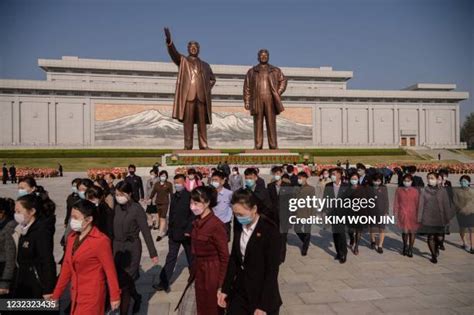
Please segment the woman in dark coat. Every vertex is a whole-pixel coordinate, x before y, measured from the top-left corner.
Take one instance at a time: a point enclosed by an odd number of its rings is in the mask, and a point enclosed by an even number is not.
[[[139,278],[139,270],[142,253],[142,248],[139,233],[141,232],[143,236],[152,260],[155,265],[158,264],[158,255],[149,229],[147,223],[147,218],[144,210],[139,203],[135,202],[132,196],[132,187],[130,183],[124,181],[117,183],[115,197],[117,202],[114,213],[113,230],[113,251],[120,284],[122,291],[121,312],[125,314],[130,302],[130,297],[133,297],[134,301],[133,313],[138,312],[141,301],[141,296],[136,290],[134,282]]]
[[[430,261],[435,264],[437,263],[437,258],[439,255],[439,249],[446,226],[454,215],[454,211],[449,199],[449,196],[446,189],[438,185],[437,181],[440,176],[436,173],[431,172],[427,174],[428,186],[423,189],[420,196],[419,203],[418,220],[422,225],[421,232],[427,234],[427,242],[432,257],[431,257]]]
[[[388,214],[389,206],[388,194],[387,187],[383,183],[384,176],[380,173],[376,173],[370,180],[375,200],[375,207],[372,208],[368,207],[369,216],[370,216],[376,219],[377,223],[371,223],[370,226],[371,249],[376,249],[377,252],[381,254],[383,253],[383,245],[385,233],[385,224],[379,223],[381,218]],[[379,235],[378,242],[376,242],[376,233],[380,234]]]
[[[111,239],[113,238],[113,227],[114,213],[105,200],[105,193],[103,189],[97,186],[93,186],[88,188],[86,192],[86,199],[92,202],[97,208],[97,216],[96,221],[94,224],[99,230]]]
[[[13,236],[14,230],[17,225],[16,221],[13,218],[15,203],[12,199],[0,198],[0,297],[9,295],[11,286],[13,281],[16,262],[15,263],[16,253],[16,245]]]
[[[350,246],[355,256],[359,254],[359,245],[361,238],[362,234],[367,227],[367,224],[363,223],[360,221],[355,221],[357,217],[359,217],[357,220],[364,216],[368,216],[368,207],[364,207],[360,206],[360,203],[357,203],[358,207],[353,206],[356,204],[356,200],[369,199],[372,194],[368,186],[364,186],[359,184],[359,175],[354,172],[349,176],[350,187],[347,191],[347,197],[353,200],[352,206],[352,210],[348,209],[346,218],[346,222],[348,226],[348,232],[350,240]],[[348,221],[350,216],[354,218],[353,222]]]
[[[232,198],[233,212],[242,228],[235,231],[231,254],[224,284],[218,296],[218,304],[222,307],[227,307],[227,314],[231,315],[244,314],[278,314],[282,301],[279,291],[278,278],[280,258],[280,249],[281,243],[277,240],[281,237],[278,228],[274,223],[258,211],[258,200],[250,190],[240,189],[234,193]]]
[[[17,259],[18,269],[17,278],[14,291],[14,298],[18,298],[39,299],[43,298],[48,299],[51,295],[54,289],[56,282],[56,265],[54,260],[52,242],[50,241],[53,237],[49,226],[49,222],[41,218],[41,200],[35,195],[30,194],[19,198],[16,203],[15,212],[15,219],[18,223],[17,229],[21,235],[18,242],[18,250]]]
[[[229,258],[227,241],[228,237],[225,227],[221,220],[215,216],[211,209],[217,205],[217,192],[213,187],[207,186],[201,186],[194,189],[191,193],[191,211],[198,217],[193,223],[193,229],[191,232],[191,247],[194,258],[191,268],[191,275],[189,283],[194,282],[197,312],[197,315],[212,315],[223,314],[223,309],[218,306],[217,301],[217,294],[223,284]]]

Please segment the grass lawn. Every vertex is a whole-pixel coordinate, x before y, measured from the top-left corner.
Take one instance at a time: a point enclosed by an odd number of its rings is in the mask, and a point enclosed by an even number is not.
[[[17,167],[36,167],[43,168],[47,167],[56,168],[59,161],[63,166],[64,172],[77,171],[85,171],[90,168],[115,167],[126,167],[132,163],[139,167],[151,167],[156,161],[161,162],[161,159],[143,157],[135,157],[131,158],[127,157],[127,158],[54,158],[18,158],[12,159]],[[6,159],[5,162],[10,163],[10,160]]]

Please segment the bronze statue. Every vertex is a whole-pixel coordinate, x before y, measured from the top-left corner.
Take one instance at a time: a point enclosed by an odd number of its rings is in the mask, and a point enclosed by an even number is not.
[[[284,109],[281,99],[281,95],[285,91],[287,84],[287,80],[280,69],[268,63],[269,57],[269,53],[267,49],[263,49],[258,52],[259,64],[251,68],[247,73],[244,84],[243,95],[246,110],[250,110],[250,114],[254,117],[254,133],[255,149],[261,150],[263,146],[263,121],[265,120],[268,138],[269,149],[277,149],[276,116],[280,114]]]
[[[207,128],[206,124],[212,124],[212,118],[211,90],[216,81],[213,73],[209,64],[203,61],[198,57],[200,47],[198,42],[192,41],[188,42],[188,56],[181,55],[177,50],[172,40],[169,29],[165,28],[166,43],[170,57],[179,68],[176,85],[172,117],[183,123],[184,133],[184,149],[191,150],[193,146],[193,138],[194,124],[197,124],[199,143],[199,149],[209,149],[207,141]]]

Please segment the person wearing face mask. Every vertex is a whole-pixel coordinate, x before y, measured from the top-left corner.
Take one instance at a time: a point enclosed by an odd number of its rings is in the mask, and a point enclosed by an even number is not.
[[[14,216],[18,225],[15,229],[19,236],[18,243],[17,262],[18,270],[13,294],[13,298],[38,299],[49,299],[54,289],[56,282],[56,265],[53,254],[52,232],[44,218],[41,198],[33,194],[28,194],[17,199],[15,206],[15,212]]]
[[[266,314],[271,315],[279,313],[282,302],[279,290],[278,275],[279,271],[280,243],[275,241],[279,236],[278,227],[270,220],[263,215],[259,214],[258,208],[260,203],[257,197],[249,190],[242,189],[235,192],[232,199],[233,212],[242,228],[234,234],[230,258],[223,286],[218,295],[218,306],[227,309],[227,314],[254,314],[259,315]]]
[[[357,172],[359,179],[358,178],[359,183],[358,184],[362,186],[366,186],[369,184],[369,180],[367,175],[366,174],[366,166],[362,163],[358,163],[356,164]]]
[[[288,165],[286,169],[287,173],[290,177],[290,181],[292,186],[298,186],[298,178],[297,174],[294,173],[295,167],[292,165]]]
[[[97,217],[97,206],[88,200],[79,200],[72,208],[70,224],[73,231],[67,239],[67,249],[58,280],[51,299],[57,302],[68,285],[71,283],[71,315],[91,314],[105,314],[105,307],[106,288],[108,289],[110,298],[110,308],[114,310],[118,309],[120,304],[120,293],[110,239],[96,227]]]
[[[190,200],[191,194],[184,188],[185,178],[184,174],[177,174],[174,178],[175,193],[172,195],[170,205],[169,216],[168,239],[168,252],[165,264],[162,269],[159,276],[160,282],[157,284],[153,284],[153,288],[159,291],[169,291],[172,277],[177,261],[181,245],[184,249],[189,268],[192,264],[193,256],[191,252],[191,242],[190,235],[192,228],[192,223],[195,217],[190,208]]]
[[[191,168],[187,170],[187,176],[185,184],[185,188],[190,192],[195,188],[203,185],[201,181],[197,175],[196,170],[193,168]]]
[[[159,180],[155,184],[151,193],[150,198],[152,202],[156,205],[157,213],[159,220],[159,231],[158,236],[156,240],[159,241],[165,236],[166,232],[166,220],[168,211],[170,204],[170,199],[173,192],[173,185],[168,180],[168,174],[166,170],[162,170],[159,174]]]
[[[115,187],[114,182],[116,178],[116,176],[112,173],[107,173],[104,177],[108,186],[110,194],[114,197],[115,191]]]
[[[393,207],[393,212],[396,219],[398,228],[400,228],[402,232],[402,236],[403,246],[402,255],[410,257],[413,257],[413,248],[417,230],[419,229],[418,218],[417,220],[418,215],[419,197],[420,193],[418,189],[412,186],[413,178],[411,174],[405,174],[403,177],[403,187],[398,187],[395,193]]]
[[[105,193],[103,189],[99,187],[94,186],[87,189],[86,194],[86,200],[91,202],[97,207],[96,216],[94,224],[100,232],[104,234],[110,238],[108,239],[113,239],[113,228],[114,214],[113,209],[109,207],[105,200]]]
[[[370,248],[376,250],[379,254],[383,254],[383,245],[385,233],[385,224],[378,223],[381,218],[389,214],[389,204],[387,187],[383,184],[384,178],[383,173],[375,173],[371,179],[371,186],[373,191],[371,195],[375,198],[375,208],[368,208],[368,212],[370,216],[376,218],[377,223],[370,223],[370,235],[371,243]],[[376,233],[379,237],[376,243]]]
[[[308,184],[308,175],[303,171],[298,173],[298,181],[299,187],[296,189],[294,198],[299,199],[305,199],[308,197],[312,198],[316,193],[315,188]],[[306,256],[309,248],[311,237],[311,224],[297,224],[294,228],[297,235],[302,242],[301,253],[302,256]],[[307,219],[315,214],[315,209],[311,207],[300,208],[301,207],[297,210],[296,215],[297,217]]]
[[[21,197],[30,194],[34,193],[36,191],[37,185],[36,180],[32,177],[25,177],[21,179],[20,180],[18,184],[18,197]]]
[[[407,166],[405,169],[406,174],[410,174],[412,177],[412,184],[411,186],[419,189],[424,188],[425,184],[423,180],[420,176],[415,175],[415,174],[417,170],[416,166],[412,165],[411,166]],[[399,187],[403,187],[403,173],[400,172],[396,174],[399,178]]]
[[[453,189],[453,200],[455,207],[457,219],[460,229],[460,235],[463,245],[461,247],[470,253],[474,255],[474,190],[471,186],[471,178],[467,175],[462,175],[459,180],[460,184],[460,188]],[[468,236],[469,245],[467,245],[466,238],[466,231]]]
[[[158,229],[159,223],[156,204],[152,198],[150,198],[156,183],[160,182],[160,178],[153,168],[150,172],[150,176],[145,185],[145,197],[147,204],[146,211],[147,215],[147,219],[148,225],[150,229]]]
[[[64,222],[64,227],[67,228],[69,221],[73,204],[80,200],[80,198],[78,194],[78,186],[80,185],[81,179],[82,178],[75,178],[71,183],[71,194],[68,195],[66,202],[66,214]]]
[[[431,256],[430,262],[437,263],[437,258],[439,255],[439,249],[442,237],[444,233],[445,227],[449,222],[454,214],[447,191],[439,186],[437,181],[439,177],[439,174],[432,172],[427,174],[428,186],[423,189],[420,196],[418,218],[418,222],[422,224],[421,232],[427,234],[427,241]]]
[[[258,178],[259,180],[258,171],[254,168],[247,168],[244,172],[245,184],[245,188],[253,191],[256,196],[261,202],[264,207],[259,210],[272,220],[277,217],[276,211],[277,210],[273,208],[273,204],[271,200],[267,189],[264,184],[258,184]],[[235,228],[240,228],[239,226],[234,224]]]
[[[288,202],[288,200],[293,193],[293,189],[290,189],[291,185],[289,181],[285,181],[283,177],[284,177],[283,168],[278,166],[274,166],[271,171],[273,178],[273,182],[269,183],[267,188],[270,198],[273,203],[272,207],[275,211],[276,217],[272,219],[279,228],[280,226],[281,236],[281,244],[280,263],[284,262],[286,258],[287,241],[287,237],[289,228],[288,223],[289,220],[288,215],[289,214],[287,210],[285,211],[281,209],[281,205],[286,205]]]
[[[128,168],[129,175],[126,176],[125,181],[126,182],[130,184],[132,188],[132,199],[136,202],[138,202],[144,199],[144,190],[143,183],[141,177],[136,175],[136,169],[135,165],[131,164]]]
[[[211,179],[211,184],[217,191],[217,202],[216,206],[212,208],[215,215],[223,222],[227,232],[228,237],[228,241],[230,241],[231,230],[232,212],[231,204],[230,204],[232,196],[232,191],[224,187],[225,179],[225,175],[222,171],[217,171],[212,174]]]
[[[323,195],[324,198],[331,199],[337,198],[342,200],[345,196],[349,188],[348,184],[342,181],[343,169],[339,167],[334,169],[330,170],[331,178],[331,182],[326,185]],[[346,226],[344,223],[338,223],[331,226],[333,235],[333,239],[336,252],[335,259],[339,261],[342,264],[346,262],[347,256]],[[323,210],[325,216],[333,216],[339,218],[343,218],[346,214],[346,209],[334,202],[333,207],[326,206]]]
[[[190,276],[188,284],[177,308],[182,312],[187,303],[182,302],[194,285],[196,309],[192,314],[203,315],[212,315],[223,314],[223,309],[219,308],[217,301],[217,295],[223,284],[229,258],[229,253],[227,241],[227,233],[224,225],[218,217],[214,215],[212,208],[216,206],[217,202],[217,191],[212,187],[206,186],[202,186],[194,189],[191,193],[191,202],[190,207],[193,214],[198,217],[193,221],[193,228],[191,232],[191,244],[193,259]]]
[[[451,205],[453,205],[453,192],[452,185],[451,181],[448,180],[449,172],[447,169],[440,169],[438,173],[439,175],[438,181],[438,185],[443,189],[445,189],[448,194],[448,195]],[[441,250],[445,250],[444,242],[445,240],[445,236],[446,234],[450,235],[450,227],[448,223],[445,227],[445,232],[441,235],[441,239],[439,245],[439,249]]]
[[[125,181],[120,181],[116,187],[116,199],[117,203],[114,210],[113,235],[113,249],[116,266],[119,276],[119,280],[122,291],[121,304],[121,312],[126,315],[130,302],[130,297],[134,298],[133,313],[139,312],[141,301],[141,296],[137,291],[134,283],[139,277],[139,271],[142,254],[142,245],[139,235],[141,233],[144,239],[153,264],[158,264],[158,257],[151,233],[148,227],[146,215],[144,209],[132,197],[133,192],[130,183]]]
[[[229,184],[232,191],[233,192],[234,192],[242,188],[243,186],[243,178],[239,171],[238,167],[234,167],[233,166],[231,175],[229,177]]]
[[[17,252],[15,241],[13,236],[15,228],[18,224],[14,219],[14,213],[15,203],[12,199],[0,198],[0,298],[5,298],[10,296],[10,292],[13,282],[15,267],[16,250]]]
[[[355,204],[357,201],[364,200],[368,200],[373,197],[371,191],[367,185],[360,185],[365,181],[361,181],[359,176],[359,172],[350,175],[349,178],[350,186],[348,192],[348,197],[354,201],[350,204]],[[352,223],[348,221],[348,233],[350,242],[349,243],[351,249],[355,256],[359,254],[359,246],[362,235],[367,226],[363,223],[354,219]],[[368,216],[368,202],[364,207],[359,201],[358,204],[358,208],[347,209],[348,211],[348,216],[357,217],[361,217]]]

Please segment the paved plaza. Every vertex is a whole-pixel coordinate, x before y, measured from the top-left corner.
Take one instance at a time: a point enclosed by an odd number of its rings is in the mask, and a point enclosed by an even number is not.
[[[430,314],[474,314],[474,256],[461,249],[459,234],[452,233],[446,237],[446,250],[441,252],[438,264],[434,265],[429,260],[429,251],[426,242],[420,238],[416,240],[414,258],[408,258],[401,255],[400,251],[402,247],[401,236],[391,232],[386,237],[383,255],[369,249],[366,234],[358,257],[349,252],[346,264],[342,265],[334,259],[335,252],[332,240],[332,234],[328,231],[322,231],[312,236],[311,244],[307,257],[301,257],[299,239],[294,235],[289,235],[287,261],[281,266],[279,280],[283,303],[281,314]],[[158,275],[167,253],[167,237],[157,244],[160,262],[160,266],[152,266],[145,244],[143,244],[142,274],[137,283],[138,290],[144,297],[140,314],[174,314],[174,310],[185,286],[188,275],[184,253],[180,254],[176,278],[169,293],[155,292],[151,285],[158,279]],[[39,185],[43,185],[57,205],[57,214],[55,256],[58,262],[62,255],[62,248],[59,244],[64,228],[65,204],[66,198],[70,191],[70,182],[74,177],[86,177],[85,173],[65,173],[65,177],[38,180]],[[0,197],[15,197],[17,192],[16,184],[0,185]],[[458,176],[450,175],[452,182],[457,184]],[[312,177],[309,184],[315,183]]]

